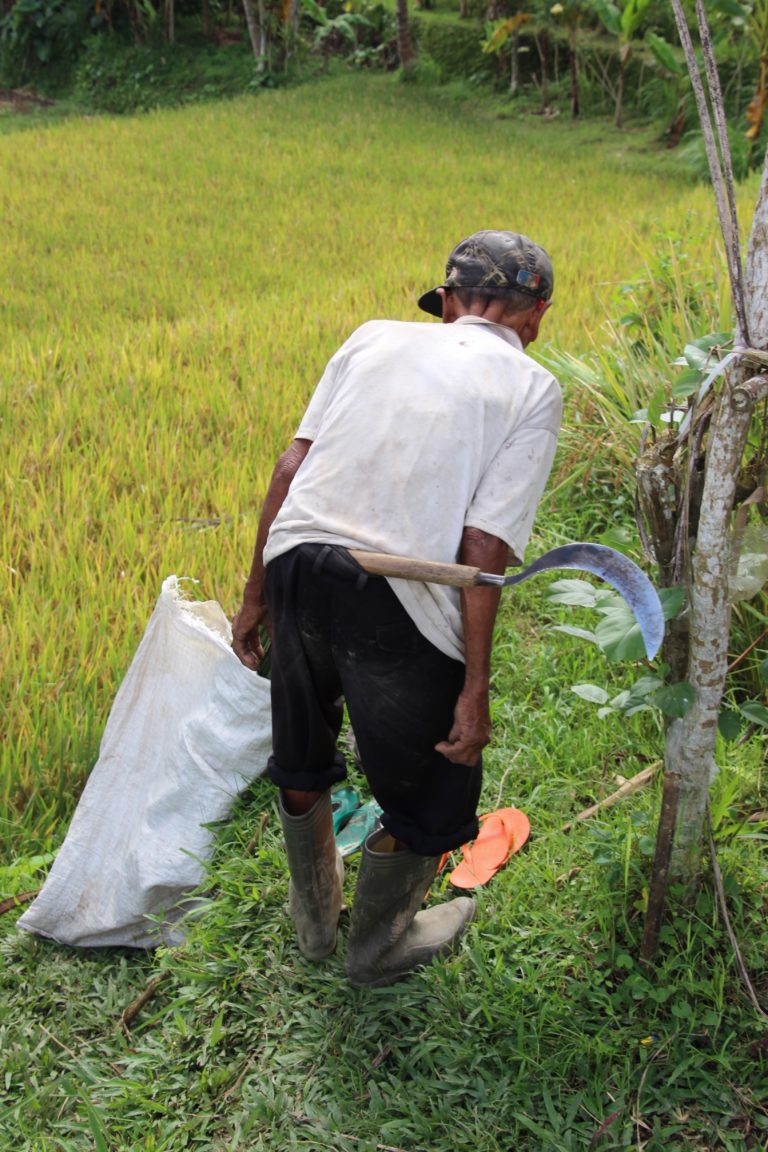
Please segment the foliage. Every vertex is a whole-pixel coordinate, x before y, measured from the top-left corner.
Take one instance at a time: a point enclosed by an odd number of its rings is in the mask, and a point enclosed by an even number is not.
[[[355,7],[349,2],[339,11],[334,13],[330,6],[323,7],[314,0],[303,0],[302,6],[305,17],[314,26],[313,48],[321,54],[325,67],[331,54],[340,55],[358,67],[395,67],[397,60],[395,41],[395,27],[393,15],[383,4],[365,2]]]
[[[494,74],[494,61],[482,53],[481,45],[482,37],[478,24],[435,22],[428,19],[426,15],[416,13],[413,24],[420,50],[430,56],[439,66],[441,76],[445,81],[460,78],[474,79],[488,78]]]
[[[641,274],[619,285],[610,304],[611,314],[591,340],[589,351],[581,356],[558,350],[548,354],[547,361],[573,392],[576,412],[564,431],[565,454],[560,463],[558,486],[566,489],[595,481],[606,469],[632,492],[634,485],[634,465],[649,412],[657,430],[670,426],[680,401],[693,390],[690,377],[672,369],[674,357],[703,332],[721,332],[732,324],[724,257],[700,222],[690,217],[680,229],[657,232],[652,236],[653,252]],[[700,260],[691,258],[691,241],[709,248]],[[585,433],[589,449],[583,450]]]
[[[184,48],[145,44],[127,46],[115,37],[99,36],[89,41],[75,70],[75,88],[81,102],[90,110],[120,114],[207,101],[276,84],[276,77],[258,74],[252,55],[245,45],[231,46],[225,58],[213,47]]]
[[[97,4],[94,8],[93,0],[18,0],[0,22],[0,78],[15,85],[29,78],[51,81],[50,70],[53,65],[55,80],[60,83],[78,56],[87,37],[104,23],[104,15]]]
[[[730,127],[728,132],[734,175],[737,180],[744,180],[752,169],[761,164],[763,151],[754,148],[752,143],[744,132],[742,126]],[[685,134],[678,152],[678,157],[682,168],[694,178],[703,181],[709,178],[709,170],[703,138],[699,129]]]

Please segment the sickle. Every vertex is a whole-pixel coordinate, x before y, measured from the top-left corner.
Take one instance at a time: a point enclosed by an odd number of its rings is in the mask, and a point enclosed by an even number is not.
[[[504,587],[516,585],[541,572],[560,569],[574,569],[589,572],[606,582],[618,592],[633,612],[645,644],[648,659],[652,659],[660,648],[664,634],[664,615],[657,592],[642,570],[624,554],[604,545],[588,543],[574,543],[555,548],[545,553],[519,573],[508,576],[484,573],[478,568],[466,565],[442,563],[350,549],[349,555],[369,574],[461,587],[490,586]]]

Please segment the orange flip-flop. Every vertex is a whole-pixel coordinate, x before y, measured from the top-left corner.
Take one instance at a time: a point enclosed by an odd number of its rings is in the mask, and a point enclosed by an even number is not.
[[[523,812],[515,808],[504,808],[480,817],[481,828],[478,837],[473,844],[462,846],[464,859],[451,873],[448,879],[452,886],[462,889],[469,889],[486,884],[507,861],[510,855],[520,850],[530,836],[530,822]]]

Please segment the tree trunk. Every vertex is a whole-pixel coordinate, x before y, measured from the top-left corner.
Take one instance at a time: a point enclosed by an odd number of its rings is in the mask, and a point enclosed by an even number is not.
[[[572,118],[577,118],[580,112],[579,101],[578,78],[577,39],[577,26],[575,22],[571,26],[569,33],[570,71],[570,100],[571,114]]]
[[[762,349],[768,347],[768,151],[767,149],[763,170],[760,188],[749,240],[744,285],[745,289],[747,313],[747,326],[752,347]]]
[[[403,71],[408,72],[414,67],[415,59],[411,36],[408,9],[408,0],[396,0],[396,40],[397,50],[400,66]]]
[[[257,23],[251,0],[242,0],[251,47],[258,72],[264,72],[264,61],[263,24]],[[260,15],[262,5],[260,0]]]
[[[749,370],[739,365],[723,386],[709,430],[705,474],[690,591],[690,652],[687,678],[695,693],[694,705],[682,719],[675,720],[668,730],[665,751],[665,798],[669,790],[673,824],[672,835],[658,837],[649,905],[640,954],[650,959],[657,945],[667,878],[679,881],[691,890],[699,875],[709,789],[717,770],[714,758],[717,725],[728,666],[728,646],[731,610],[728,594],[731,518],[737,481],[755,404],[768,395],[768,375],[745,379]],[[752,347],[763,351],[768,345],[768,151],[749,242],[745,283],[746,325]],[[740,325],[737,334],[737,345],[745,339]]]
[[[619,70],[617,83],[615,109],[614,122],[617,129],[622,129],[623,107],[623,98],[626,64],[629,53],[629,45],[622,45],[619,54]]]
[[[301,14],[301,0],[291,0],[290,9],[290,55],[292,55],[298,38],[300,18]]]
[[[510,78],[509,93],[512,97],[517,94],[519,87],[519,31],[516,27],[512,33],[510,39],[511,55]]]
[[[546,32],[542,32],[534,36],[540,63],[540,81],[542,105],[542,111],[547,111],[548,107],[549,58],[549,44],[548,37]]]
[[[174,0],[164,0],[164,18],[166,43],[171,46],[175,44],[175,9]]]

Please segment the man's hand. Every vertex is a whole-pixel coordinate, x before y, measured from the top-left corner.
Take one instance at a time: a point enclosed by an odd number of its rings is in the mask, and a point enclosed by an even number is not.
[[[491,727],[488,692],[484,690],[470,692],[465,688],[458,697],[454,713],[454,722],[447,739],[437,744],[435,749],[453,763],[475,766],[479,760],[482,750],[491,740]]]
[[[260,625],[270,631],[270,625],[267,605],[262,601],[257,603],[244,603],[232,622],[232,648],[242,663],[253,671],[257,670],[264,653],[259,634]]]

